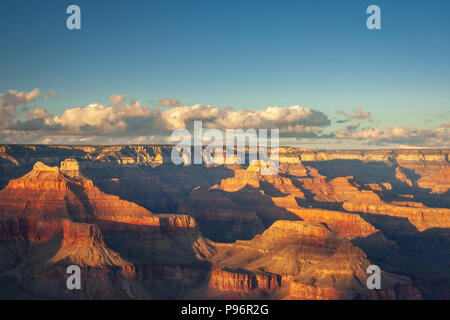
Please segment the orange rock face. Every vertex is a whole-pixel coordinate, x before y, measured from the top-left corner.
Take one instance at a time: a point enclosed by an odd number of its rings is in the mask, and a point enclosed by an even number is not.
[[[268,295],[273,290],[280,290],[279,297],[286,299],[345,299],[362,298],[371,294],[369,289],[362,285],[367,277],[365,272],[370,263],[363,251],[354,246],[348,241],[327,228],[324,224],[302,221],[280,221],[276,222],[261,235],[249,241],[238,241],[232,244],[216,244],[217,254],[213,256],[212,261],[214,268],[209,281],[209,296],[217,298],[217,291],[232,293],[245,293],[249,297],[256,298],[262,289]],[[405,294],[405,298],[417,298],[418,291],[410,279],[398,275],[385,273],[385,288],[396,288],[400,286],[410,288],[411,296]]]
[[[23,240],[31,242],[40,242],[49,240],[57,234],[61,232],[61,221],[57,219],[44,219],[32,217],[19,217],[9,217],[0,220],[0,232],[2,241],[14,241]]]
[[[281,282],[281,276],[268,274],[255,274],[248,272],[237,270],[212,270],[208,286],[211,289],[230,292],[249,293],[256,289],[267,290],[271,290],[280,288]]]
[[[294,298],[305,300],[337,300],[346,299],[345,294],[337,291],[331,287],[319,288],[309,285],[293,282],[289,283],[289,297]]]
[[[87,299],[237,298],[242,299],[450,299],[450,263],[450,215],[448,150],[353,150],[320,151],[280,147],[280,167],[276,175],[262,175],[260,170],[266,165],[257,161],[249,165],[230,164],[175,166],[170,162],[171,146],[4,146],[0,147],[0,281],[15,285],[0,289],[0,298],[14,292],[17,297]],[[78,293],[66,291],[66,267],[77,263],[82,269],[83,289]],[[371,264],[379,265],[382,271],[382,290],[370,290],[365,287],[366,269]]]
[[[62,220],[63,238],[63,244],[66,245],[97,245],[103,243],[103,238],[99,229],[96,225],[84,223],[75,223],[69,220]]]
[[[147,289],[140,284],[139,280],[151,283],[165,278],[169,284],[187,276],[200,282],[207,273],[203,261],[195,257],[208,254],[207,244],[198,233],[196,224],[193,218],[187,215],[167,214],[154,215],[146,209],[116,196],[105,194],[96,187],[93,182],[81,175],[77,161],[71,160],[62,162],[61,168],[47,166],[39,162],[35,164],[32,171],[19,179],[11,180],[4,190],[0,190],[0,244],[16,247],[17,242],[23,243],[24,247],[18,252],[9,250],[5,252],[10,263],[0,264],[1,270],[14,268],[19,262],[25,263],[25,274],[20,281],[27,281],[21,284],[29,291],[43,297],[92,298],[151,298],[163,293],[149,293]],[[166,246],[159,249],[152,249],[152,254],[157,254],[158,250],[179,251],[178,259],[184,259],[172,266],[173,262],[163,261],[134,256],[125,251],[127,258],[110,247],[108,241],[115,247],[117,240],[124,237],[135,238],[133,234],[142,236],[138,249],[145,253],[146,248],[155,244],[167,242]],[[86,286],[78,295],[64,288],[65,268],[72,264],[80,266]],[[26,264],[28,251],[32,243],[40,258],[31,265]],[[122,289],[133,285],[140,296]],[[166,270],[178,270],[178,276]],[[172,237],[178,238],[173,244],[169,244]],[[128,249],[118,245],[119,250]],[[103,232],[109,240],[105,242]],[[188,287],[196,281],[186,283]]]
[[[292,212],[304,220],[311,221],[320,221],[326,223],[329,228],[340,235],[348,238],[361,237],[367,237],[380,231],[366,221],[359,215],[350,213],[317,209],[288,209]]]
[[[450,167],[443,164],[439,169],[435,169],[435,170],[432,174],[426,175],[420,178],[417,183],[420,188],[431,189],[433,193],[442,194],[447,192],[450,188]]]

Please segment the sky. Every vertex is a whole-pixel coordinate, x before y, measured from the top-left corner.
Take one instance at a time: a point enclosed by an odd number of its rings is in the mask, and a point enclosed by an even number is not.
[[[363,148],[449,148],[450,72],[450,0],[417,1],[413,0],[368,1],[282,0],[216,0],[46,1],[2,0],[0,21],[0,143],[96,144],[149,143],[165,143],[173,130],[192,127],[193,120],[202,120],[208,128],[228,129],[239,128],[276,128],[280,130],[281,144],[320,149]],[[73,3],[81,8],[81,30],[68,30],[66,8]],[[381,10],[381,30],[369,30],[366,25],[368,5],[377,4]]]

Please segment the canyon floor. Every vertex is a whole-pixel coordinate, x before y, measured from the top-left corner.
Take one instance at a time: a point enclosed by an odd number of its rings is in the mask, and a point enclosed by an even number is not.
[[[258,163],[217,165],[173,165],[171,159],[172,145],[87,146],[0,145],[0,299],[450,299],[450,179],[449,150],[353,150],[319,151],[281,147],[279,172],[274,175],[261,175]],[[66,267],[77,264],[81,269],[82,289],[68,290]],[[369,290],[366,285],[367,269],[371,264],[381,267],[381,289]]]

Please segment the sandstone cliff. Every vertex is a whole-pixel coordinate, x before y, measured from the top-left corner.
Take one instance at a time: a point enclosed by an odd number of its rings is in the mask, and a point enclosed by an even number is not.
[[[0,214],[0,276],[19,284],[29,281],[28,293],[43,297],[57,295],[65,289],[63,282],[56,284],[53,280],[65,272],[66,264],[75,261],[85,265],[85,273],[94,280],[92,290],[79,296],[63,296],[69,298],[179,298],[184,296],[223,298],[359,299],[448,298],[450,256],[448,252],[450,215],[448,150],[350,150],[320,151],[281,147],[279,173],[271,176],[260,175],[261,162],[249,165],[229,164],[173,166],[170,157],[172,146],[71,146],[1,145],[0,150]],[[387,285],[380,291],[367,291],[362,284],[367,276],[364,269],[369,263],[381,265]]]

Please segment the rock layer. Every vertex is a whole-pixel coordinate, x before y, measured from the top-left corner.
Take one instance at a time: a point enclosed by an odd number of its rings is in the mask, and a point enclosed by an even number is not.
[[[448,150],[350,150],[320,151],[281,147],[279,172],[274,175],[261,175],[262,163],[257,161],[249,165],[228,164],[176,166],[171,163],[171,146],[63,146],[1,145],[0,150],[0,224],[0,278],[26,289],[23,296],[81,298],[197,298],[384,299],[449,298],[450,268],[449,241],[450,217]],[[66,292],[64,280],[67,264],[80,263],[88,288],[79,295]],[[370,264],[378,264],[382,270],[384,288],[372,292],[363,286],[367,275],[365,268]],[[9,288],[2,288],[0,294],[9,293]]]

